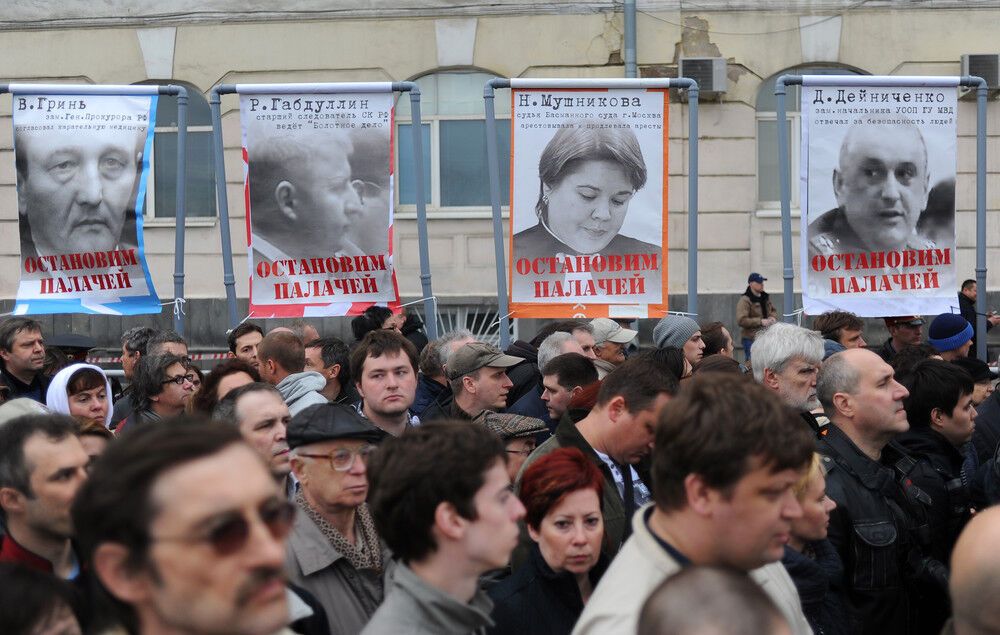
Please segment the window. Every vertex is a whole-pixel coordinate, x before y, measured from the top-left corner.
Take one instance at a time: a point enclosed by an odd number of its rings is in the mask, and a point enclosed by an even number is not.
[[[200,217],[214,217],[216,213],[216,199],[212,139],[212,124],[209,104],[199,88],[185,82],[175,81],[147,81],[138,83],[160,85],[171,84],[185,86],[188,96],[186,152],[186,201],[185,214],[187,218]],[[177,136],[178,130],[176,97],[169,95],[161,95],[157,103],[153,149],[150,160],[152,177],[148,182],[145,212],[146,218],[171,219],[175,217],[176,208],[177,148]]]
[[[778,164],[777,112],[777,99],[774,93],[777,78],[785,74],[808,75],[856,75],[865,73],[852,68],[828,65],[803,67],[784,70],[770,77],[760,87],[757,102],[757,154],[758,210],[780,210],[780,184]],[[798,173],[800,157],[800,94],[801,86],[793,85],[786,88],[786,124],[788,132],[789,148],[790,204],[793,209],[799,209],[799,184]]]
[[[427,75],[415,80],[421,91],[421,112],[425,201],[429,210],[468,211],[486,211],[491,205],[487,163],[483,87],[494,75],[481,72],[444,72]],[[409,95],[403,92],[396,103],[398,200],[400,212],[414,210],[416,201],[414,168],[412,161],[412,128]],[[507,206],[509,201],[510,125],[510,98],[504,91],[495,98],[498,149],[501,174],[501,204]]]

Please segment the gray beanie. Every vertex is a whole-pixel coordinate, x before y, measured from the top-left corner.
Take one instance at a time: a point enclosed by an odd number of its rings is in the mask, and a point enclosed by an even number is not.
[[[657,348],[672,347],[681,348],[696,332],[700,331],[699,325],[689,317],[677,315],[665,315],[653,329],[653,340]]]

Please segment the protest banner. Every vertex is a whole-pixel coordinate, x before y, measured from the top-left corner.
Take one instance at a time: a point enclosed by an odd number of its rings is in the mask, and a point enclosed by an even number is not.
[[[161,308],[146,264],[143,239],[143,214],[157,100],[156,95],[44,95],[15,92],[12,105],[20,239],[20,278],[14,314],[89,313],[120,315],[159,313]]]
[[[393,93],[349,94],[250,94],[240,94],[250,286],[250,317],[312,317],[358,314],[373,303],[391,303],[399,301],[392,259],[393,178]]]
[[[512,91],[510,255],[509,269],[510,309],[514,317],[658,317],[666,314],[667,288],[667,247],[668,91],[661,89],[516,89]]]
[[[805,86],[801,92],[802,131],[801,146],[801,258],[803,305],[807,315],[838,309],[864,316],[923,315],[948,312],[955,303],[955,206],[957,89],[953,87]]]

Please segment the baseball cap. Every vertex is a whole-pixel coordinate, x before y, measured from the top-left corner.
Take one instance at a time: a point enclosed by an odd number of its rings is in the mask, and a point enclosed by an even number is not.
[[[454,379],[471,373],[484,367],[510,367],[525,361],[524,358],[507,355],[494,346],[484,342],[473,342],[464,345],[452,353],[447,359],[447,374],[449,379]]]
[[[490,411],[484,411],[472,419],[474,423],[481,424],[505,441],[517,438],[532,437],[548,429],[541,419],[510,413],[498,413]]]
[[[968,357],[953,359],[951,363],[961,367],[968,371],[975,383],[983,382],[996,379],[998,378],[998,374],[992,371],[987,363],[977,358]]]
[[[755,282],[758,283],[762,283],[768,279],[756,272],[752,272],[748,277],[747,283]]]
[[[593,329],[593,336],[596,344],[601,344],[608,341],[621,344],[626,344],[630,342],[637,336],[638,332],[624,327],[610,318],[596,318],[590,322]]]
[[[384,439],[385,433],[360,416],[352,407],[340,404],[327,403],[310,406],[293,416],[287,428],[286,440],[290,449],[319,442],[338,439],[356,439],[376,443]]]
[[[926,322],[919,316],[893,316],[889,317],[884,317],[885,327],[889,327],[897,325],[921,326]]]

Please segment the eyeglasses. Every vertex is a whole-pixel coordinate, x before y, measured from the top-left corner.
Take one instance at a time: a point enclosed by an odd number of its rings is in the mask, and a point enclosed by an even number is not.
[[[220,516],[207,530],[198,535],[179,537],[151,537],[155,541],[208,542],[218,556],[226,556],[235,553],[244,547],[249,539],[251,522],[243,514],[234,511]],[[272,537],[277,540],[282,540],[288,535],[293,525],[295,514],[295,504],[282,500],[273,500],[265,503],[258,510],[259,519],[267,528]]]
[[[356,457],[362,458],[366,464],[377,446],[368,444],[356,450],[340,449],[334,451],[329,454],[304,454],[300,453],[296,455],[305,458],[328,459],[332,468],[336,471],[344,472],[349,470],[353,467]]]
[[[160,383],[165,385],[166,384],[173,383],[179,385],[179,386],[186,382],[193,384],[198,380],[197,376],[193,374],[189,373],[190,374],[180,375],[168,378]]]

